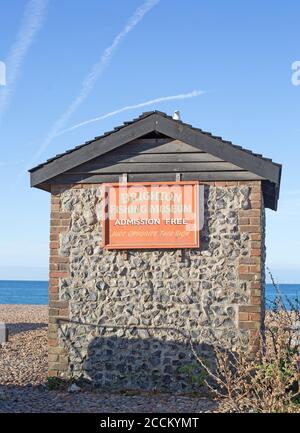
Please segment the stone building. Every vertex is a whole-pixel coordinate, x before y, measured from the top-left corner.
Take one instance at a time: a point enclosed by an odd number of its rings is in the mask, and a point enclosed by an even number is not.
[[[49,376],[85,378],[102,388],[188,390],[196,386],[187,373],[195,363],[190,342],[202,356],[213,357],[212,345],[216,340],[231,348],[241,345],[255,350],[259,331],[264,323],[265,208],[276,210],[280,186],[281,166],[262,156],[157,111],[144,113],[138,118],[60,155],[30,170],[32,186],[51,192],[49,306]],[[202,225],[200,229],[200,245],[192,248],[177,247],[169,248],[132,248],[124,249],[104,248],[103,237],[104,184],[122,181],[141,183],[146,182],[173,182],[196,181],[202,188]]]

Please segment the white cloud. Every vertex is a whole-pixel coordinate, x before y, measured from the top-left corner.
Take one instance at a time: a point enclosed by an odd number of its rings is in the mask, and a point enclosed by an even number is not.
[[[0,89],[0,121],[9,104],[16,86],[16,83],[21,73],[22,65],[26,55],[32,44],[37,34],[41,27],[45,13],[48,0],[29,0],[26,5],[19,31],[15,41],[5,62],[6,66],[6,86]]]
[[[199,96],[206,92],[196,90],[191,92],[187,93],[180,94],[162,97],[157,98],[133,105],[129,105],[113,111],[105,114],[101,116],[90,119],[79,123],[59,132],[57,135],[61,135],[65,133],[73,130],[85,125],[96,122],[129,110],[140,108],[151,105],[172,100],[178,100],[191,98]]]

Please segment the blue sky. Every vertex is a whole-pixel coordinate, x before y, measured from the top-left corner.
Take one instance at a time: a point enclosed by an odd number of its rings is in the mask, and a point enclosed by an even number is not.
[[[215,0],[207,1],[157,0],[132,30],[125,34],[106,59],[100,72],[93,78],[92,87],[66,120],[62,129],[120,108],[161,97],[188,93],[195,90],[206,91],[203,95],[191,98],[161,102],[142,109],[133,109],[52,138],[53,127],[80,93],[85,79],[103,58],[104,52],[110,46],[139,6],[144,5],[143,0],[9,0],[1,3],[0,18],[0,60],[12,64],[16,70],[7,68],[7,86],[0,86],[0,183],[1,201],[0,224],[0,279],[47,279],[49,226],[49,193],[29,188],[29,177],[25,170],[52,156],[98,135],[148,110],[157,109],[172,114],[175,109],[180,109],[183,120],[266,156],[283,164],[282,184],[278,212],[267,211],[267,263],[280,283],[300,283],[300,236],[298,227],[300,210],[300,187],[298,177],[300,153],[300,87],[292,84],[292,63],[300,59],[299,26],[300,4],[297,0],[281,2],[254,0],[250,2]]]

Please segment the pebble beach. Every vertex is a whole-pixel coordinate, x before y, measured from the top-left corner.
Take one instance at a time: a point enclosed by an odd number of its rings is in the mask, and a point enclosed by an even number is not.
[[[64,391],[49,390],[46,385],[47,375],[47,328],[48,312],[46,306],[17,305],[0,305],[0,322],[8,323],[9,335],[9,342],[0,345],[0,413],[28,413],[32,412],[69,413],[81,412],[90,413],[127,413],[142,412],[153,413],[162,412],[190,413],[211,412],[215,406],[214,402],[205,397],[170,394],[165,393],[117,392],[82,390],[76,393]]]

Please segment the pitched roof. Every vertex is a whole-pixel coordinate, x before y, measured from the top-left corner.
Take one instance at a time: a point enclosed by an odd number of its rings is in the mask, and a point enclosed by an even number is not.
[[[268,206],[273,209],[277,209],[277,204],[279,193],[281,173],[281,165],[272,161],[272,160],[242,147],[235,145],[231,142],[195,127],[180,120],[176,120],[164,113],[159,111],[144,112],[143,114],[131,121],[127,121],[102,135],[55,156],[29,170],[31,177],[31,186],[42,187],[42,184],[49,182],[53,178],[84,163],[89,161],[131,141],[137,139],[153,132],[159,133],[177,140],[183,141],[193,146],[224,160],[232,163],[261,177],[266,180],[265,185],[265,193],[271,197],[272,204]]]

